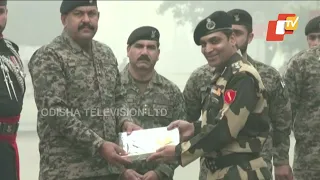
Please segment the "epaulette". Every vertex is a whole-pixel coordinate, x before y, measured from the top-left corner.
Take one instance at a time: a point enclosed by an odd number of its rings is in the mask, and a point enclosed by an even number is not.
[[[261,77],[257,70],[255,69],[253,65],[249,64],[247,64],[247,63],[240,60],[236,62],[231,65],[232,69],[232,73],[235,74],[239,72],[244,72],[248,73],[254,77],[257,81],[259,85],[259,88],[264,90],[265,88],[264,84],[262,82]]]
[[[8,43],[18,52],[19,52],[19,46],[15,43],[12,41],[8,39],[4,38],[4,40]]]

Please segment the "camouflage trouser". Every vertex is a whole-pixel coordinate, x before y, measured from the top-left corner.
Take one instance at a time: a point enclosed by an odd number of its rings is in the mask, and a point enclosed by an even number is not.
[[[199,176],[199,180],[206,180],[208,171],[209,171],[204,162],[204,158],[201,157],[200,160],[200,169]]]
[[[293,173],[294,175],[294,179],[297,180],[320,180],[320,169],[319,171],[313,170],[315,171],[311,170],[304,170],[298,169],[300,170],[294,169]]]
[[[236,165],[238,166],[232,166],[218,170],[213,173],[209,170],[206,177],[206,180],[254,180],[272,180],[272,175],[269,171],[267,167],[267,165],[263,159],[264,158],[258,158],[253,160],[249,161],[249,163],[251,167]]]
[[[261,153],[261,155],[267,164],[269,170],[272,174],[273,169],[272,160],[272,154],[273,144],[272,139],[270,136],[265,143],[263,147],[263,149]]]
[[[200,165],[199,180],[206,180],[208,171],[209,171],[204,162],[204,158],[200,158]],[[264,159],[267,165],[269,171],[272,175],[272,167],[273,167],[271,162],[272,155],[270,154],[272,153],[266,153],[264,157]],[[270,155],[271,157],[270,159],[269,159],[265,157],[270,157],[267,155]]]
[[[94,177],[86,178],[76,179],[77,180],[118,180],[119,179],[119,175],[117,174],[113,175],[104,176]]]

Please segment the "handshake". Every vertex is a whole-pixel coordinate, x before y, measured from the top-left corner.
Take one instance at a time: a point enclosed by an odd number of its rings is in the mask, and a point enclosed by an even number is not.
[[[117,165],[127,165],[132,163],[132,162],[127,155],[129,154],[122,148],[118,145],[112,142],[104,142],[100,147],[99,152],[105,160],[112,164]],[[194,134],[194,124],[183,120],[176,120],[168,125],[167,128],[169,131],[177,128],[179,131],[180,141],[184,142],[190,139]],[[176,160],[175,149],[175,145],[167,145],[162,147],[148,157],[146,161],[155,161],[168,162]],[[128,121],[124,123],[122,130],[129,135],[134,131],[143,129],[141,127],[131,122]],[[169,143],[159,142],[157,143],[163,144],[167,144]]]

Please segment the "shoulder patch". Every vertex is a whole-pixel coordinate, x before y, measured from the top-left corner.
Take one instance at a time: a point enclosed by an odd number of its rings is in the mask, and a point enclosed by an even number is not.
[[[233,90],[229,89],[225,91],[224,96],[224,102],[228,104],[230,104],[235,100],[236,94],[237,92]]]
[[[241,65],[239,61],[237,62],[236,62],[231,65],[233,69],[237,69],[236,70],[240,69]]]

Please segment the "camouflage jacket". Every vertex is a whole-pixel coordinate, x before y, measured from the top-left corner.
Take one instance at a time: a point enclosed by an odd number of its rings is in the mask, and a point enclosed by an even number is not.
[[[135,123],[146,129],[151,128],[168,126],[171,122],[179,119],[182,120],[186,118],[185,104],[182,93],[178,87],[172,82],[156,72],[155,73],[147,87],[146,91],[142,95],[140,92],[128,70],[128,66],[127,65],[121,73],[121,81],[123,85],[127,92],[127,101],[130,109],[133,110],[131,114],[133,119]],[[174,170],[178,165],[177,163],[171,164],[160,164],[149,162],[136,162],[129,168],[135,169],[139,173],[144,174],[149,171],[154,170],[158,175],[162,179],[172,179],[174,174]]]
[[[280,165],[289,164],[289,159],[290,137],[289,137],[291,130],[291,110],[289,101],[288,92],[287,88],[282,81],[280,74],[272,67],[257,61],[255,61],[248,55],[248,60],[256,69],[259,73],[264,84],[268,95],[269,115],[271,120],[272,126],[274,130],[272,134],[274,140],[272,154],[274,158],[273,162],[275,166]],[[188,116],[187,119],[192,122],[197,121],[200,117],[203,104],[202,103],[206,97],[210,94],[211,85],[212,85],[214,69],[207,64],[202,66],[194,71],[188,80],[183,92],[186,103],[187,113]],[[271,151],[272,147],[266,147],[266,151]],[[266,144],[266,146],[272,146],[272,144]]]
[[[37,128],[40,141],[39,147],[40,155],[40,180],[63,179],[67,179],[101,176],[120,173],[119,169],[109,164],[101,157],[97,151],[105,140],[115,142],[117,141],[117,134],[124,120],[132,120],[130,116],[118,116],[114,113],[116,108],[125,108],[126,104],[124,98],[125,90],[121,84],[120,75],[117,66],[117,61],[111,49],[107,46],[96,41],[92,41],[92,56],[85,52],[64,32],[60,36],[56,37],[51,43],[38,49],[28,64],[29,69],[32,79],[34,90],[35,100],[38,110]]]
[[[319,171],[320,169],[320,132],[320,94],[320,46],[302,51],[297,54],[290,59],[285,75],[285,82],[287,87],[288,87],[292,110],[292,116],[294,119],[294,123],[293,130],[296,141],[294,163],[294,169],[314,170]]]
[[[215,69],[207,64],[206,64],[197,69],[193,72],[189,78],[183,91],[183,93],[186,105],[187,115],[187,119],[189,122],[193,122],[198,121],[201,115],[201,110],[203,109],[203,105],[202,103],[204,100],[209,94],[210,90],[212,86],[213,78],[213,74]]]
[[[284,83],[280,74],[277,70],[270,66],[260,62],[254,60],[248,55],[248,61],[256,68],[260,75],[264,85],[267,91],[268,96],[269,114],[271,121],[272,132],[271,134],[273,143],[270,146],[272,146],[272,152],[273,162],[274,166],[285,165],[289,165],[289,158],[290,140],[291,126],[292,122],[291,111],[291,106],[289,101],[289,97],[288,90]],[[266,151],[270,151],[271,147],[270,148],[266,147]],[[265,146],[269,146],[268,144]]]
[[[180,165],[185,166],[196,159],[201,156],[209,156],[217,157],[219,154],[223,156],[231,153],[260,152],[269,132],[269,128],[268,107],[265,95],[265,89],[258,72],[253,66],[244,63],[240,55],[237,53],[231,57],[224,69],[216,69],[213,78],[213,83],[210,89],[210,95],[204,99],[202,109],[202,119],[201,124],[195,121],[195,136],[188,141],[180,144],[176,146],[176,151]]]

